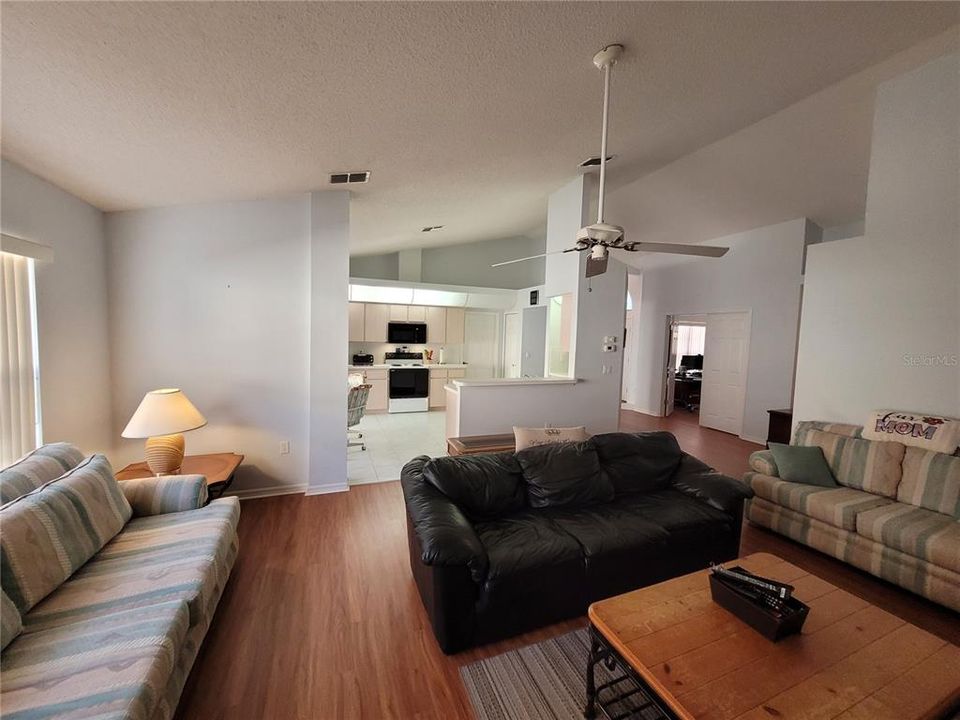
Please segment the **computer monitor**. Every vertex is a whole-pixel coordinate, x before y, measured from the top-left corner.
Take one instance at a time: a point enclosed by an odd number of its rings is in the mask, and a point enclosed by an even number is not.
[[[682,356],[680,365],[688,370],[702,370],[703,366],[703,354],[698,355],[686,355]]]

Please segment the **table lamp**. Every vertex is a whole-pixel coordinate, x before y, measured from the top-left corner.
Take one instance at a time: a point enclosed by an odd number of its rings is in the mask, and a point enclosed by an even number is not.
[[[150,391],[146,394],[122,433],[124,438],[146,438],[145,453],[148,468],[156,475],[170,474],[180,469],[183,460],[185,445],[182,433],[205,426],[207,421],[180,389],[167,388]]]

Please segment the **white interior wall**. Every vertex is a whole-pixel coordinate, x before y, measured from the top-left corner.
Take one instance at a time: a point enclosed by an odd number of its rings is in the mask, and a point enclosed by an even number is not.
[[[97,209],[7,160],[2,160],[2,187],[2,232],[54,248],[54,260],[48,263],[38,262],[36,266],[42,421],[44,442],[70,441],[88,453],[110,451],[115,441],[112,419],[107,308],[106,254],[103,230],[103,214]]]
[[[524,235],[456,245],[429,247],[414,251],[419,254],[418,280],[429,283],[518,289],[541,284],[544,278],[544,262],[542,258],[495,268],[490,266],[494,263],[538,254],[544,252],[544,239],[542,235]],[[350,277],[395,280],[401,279],[402,256],[398,253],[356,257],[350,259]]]
[[[310,453],[311,428],[319,435],[337,425],[337,433],[326,440],[340,445],[339,459],[329,458],[331,475],[321,480],[331,484],[345,480],[345,451],[338,403],[332,406],[329,429],[310,410],[324,398],[323,383],[330,383],[344,403],[343,358],[346,351],[346,240],[338,230],[328,237],[313,234],[312,226],[323,222],[324,207],[311,203],[311,195],[304,193],[280,198],[139,210],[107,215],[114,401],[114,434],[116,438],[145,391],[162,386],[181,386],[210,423],[204,428],[187,434],[187,452],[237,451],[247,457],[234,489],[241,492],[306,490],[309,478],[321,475],[310,462],[323,456]],[[311,308],[319,323],[331,323],[331,335],[324,349],[337,364],[336,374],[311,373]],[[142,441],[126,440],[117,449],[123,463],[142,458]],[[343,225],[342,209],[332,208],[334,225]],[[290,441],[290,454],[280,454],[280,441]],[[311,289],[320,288],[328,282],[330,299]],[[331,239],[341,242],[339,252]]]
[[[877,91],[867,198],[865,236],[810,247],[806,271],[794,407],[794,421],[820,419],[862,424],[874,409],[898,409],[960,416],[960,218],[958,208],[960,187],[960,55],[951,54],[882,84]]]
[[[348,318],[349,264],[350,194],[346,191],[312,192],[310,199],[310,354],[309,473],[307,494],[316,494],[347,489],[346,449],[344,439],[347,423],[346,390],[344,378],[343,351],[348,347]]]
[[[561,384],[501,385],[465,387],[456,402],[447,407],[459,414],[450,425],[462,436],[508,432],[513,425],[585,425],[590,433],[612,432],[618,429],[622,372],[622,338],[624,326],[626,287],[626,266],[612,259],[606,274],[588,280],[583,278],[585,254],[571,254],[546,257],[546,275],[540,303],[553,295],[570,293],[575,303],[575,321],[571,339],[571,362],[578,382]],[[578,228],[593,220],[589,215],[594,182],[581,175],[550,196],[548,204],[547,251],[572,247]],[[601,349],[605,336],[616,337],[616,352],[606,353]]]
[[[767,427],[767,410],[789,406],[792,389],[804,248],[812,224],[802,218],[714,240],[712,244],[729,246],[730,250],[724,258],[664,260],[643,270],[642,289],[637,334],[636,389],[630,403],[641,411],[653,415],[662,415],[665,354],[665,324],[667,315],[694,315],[715,312],[752,311],[752,323],[746,398],[742,438],[763,443]]]

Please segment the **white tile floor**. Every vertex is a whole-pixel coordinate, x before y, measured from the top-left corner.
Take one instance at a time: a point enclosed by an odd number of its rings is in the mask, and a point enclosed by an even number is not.
[[[359,484],[398,480],[404,464],[418,455],[440,456],[446,454],[445,425],[445,412],[441,411],[391,414],[385,413],[365,415],[355,429],[363,433],[366,450],[356,447],[348,447],[347,464],[349,484]]]

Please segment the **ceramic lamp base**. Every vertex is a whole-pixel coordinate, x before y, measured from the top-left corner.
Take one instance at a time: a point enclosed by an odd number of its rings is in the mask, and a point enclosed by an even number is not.
[[[184,434],[176,434],[158,436],[147,438],[145,445],[145,455],[148,468],[156,475],[170,474],[179,470],[182,465],[185,448]]]

